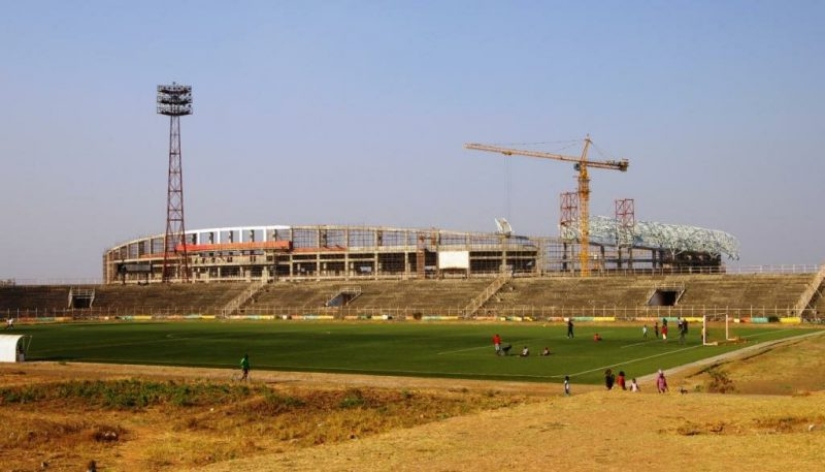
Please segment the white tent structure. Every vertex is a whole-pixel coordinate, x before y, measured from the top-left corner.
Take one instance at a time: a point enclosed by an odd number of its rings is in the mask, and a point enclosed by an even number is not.
[[[32,337],[29,335],[0,335],[0,362],[24,362]]]

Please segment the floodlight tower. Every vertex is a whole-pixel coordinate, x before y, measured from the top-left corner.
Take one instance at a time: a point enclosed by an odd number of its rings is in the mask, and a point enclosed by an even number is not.
[[[158,85],[157,90],[157,113],[170,117],[170,131],[166,230],[164,240],[164,251],[162,275],[162,280],[165,284],[175,277],[184,282],[189,282],[189,273],[188,258],[185,237],[183,183],[180,137],[180,117],[192,114],[192,86],[176,84],[174,81],[171,85]]]

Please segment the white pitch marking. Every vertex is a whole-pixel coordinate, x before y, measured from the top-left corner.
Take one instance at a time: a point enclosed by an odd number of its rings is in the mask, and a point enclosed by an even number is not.
[[[488,349],[494,347],[491,345],[484,345],[486,346],[468,348],[455,350],[438,352],[437,355],[454,353],[484,349]],[[509,344],[513,345],[525,343],[528,341],[518,341],[510,343]]]
[[[608,365],[581,372],[570,374],[570,377],[573,377],[590,373],[600,371],[605,369],[634,363],[654,358],[668,355],[696,348],[703,347],[702,344],[673,351],[670,351],[645,357],[634,359],[611,365]],[[553,378],[563,378],[563,375],[550,376]]]
[[[659,341],[660,342],[664,342],[658,339],[653,339],[651,340],[645,341],[628,345],[621,346],[620,348],[632,347],[636,346],[650,343]]]

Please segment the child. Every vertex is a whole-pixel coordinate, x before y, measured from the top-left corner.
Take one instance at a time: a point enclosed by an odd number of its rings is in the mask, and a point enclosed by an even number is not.
[[[647,338],[648,334],[648,328],[646,324],[645,324],[642,329],[643,337],[646,338]]]
[[[630,390],[632,392],[638,392],[640,391],[639,387],[635,378],[631,379]]]
[[[606,388],[609,392],[613,388],[615,381],[615,377],[611,369],[606,369],[605,374],[605,384]]]
[[[250,367],[249,358],[248,354],[245,354],[241,360],[240,362],[240,366],[242,371],[242,375],[239,380],[248,380],[248,376]]]
[[[570,394],[570,389],[569,376],[566,375],[564,378],[564,394],[565,396],[569,396]]]
[[[541,354],[543,356],[549,356],[550,354],[549,347],[545,347]]]
[[[618,378],[617,376],[616,383],[622,390],[626,390],[626,379],[624,371],[619,371]]]
[[[661,368],[658,371],[657,384],[657,388],[659,393],[666,393],[668,390],[667,382],[664,374]]]

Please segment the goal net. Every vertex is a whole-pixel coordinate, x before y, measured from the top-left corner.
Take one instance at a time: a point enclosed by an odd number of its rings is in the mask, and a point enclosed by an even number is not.
[[[702,333],[702,339],[703,345],[716,345],[737,339],[731,331],[731,318],[726,314],[711,314],[703,316]]]

